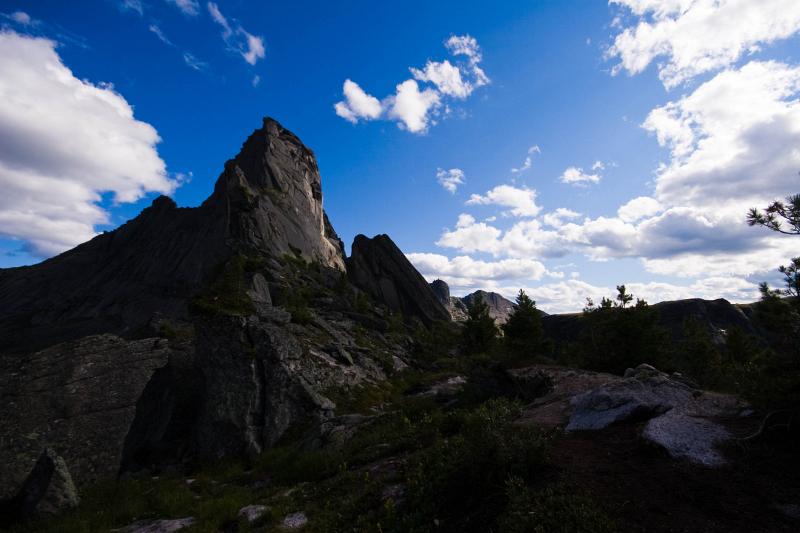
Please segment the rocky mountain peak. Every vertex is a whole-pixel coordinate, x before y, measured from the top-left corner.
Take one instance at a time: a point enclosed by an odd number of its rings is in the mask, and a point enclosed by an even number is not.
[[[413,266],[402,252],[387,235],[378,235],[370,239],[363,235],[357,235],[352,245],[352,254],[347,260],[348,275],[353,284],[370,295],[376,301],[386,305],[389,309],[410,316],[415,316],[427,324],[437,321],[450,321],[450,314],[423,277]]]
[[[0,351],[38,348],[87,335],[108,332],[127,336],[147,325],[156,314],[170,318],[187,318],[189,300],[218,274],[220,267],[235,256],[280,258],[289,254],[344,271],[344,248],[323,211],[320,174],[313,154],[296,136],[269,117],[246,140],[239,154],[225,165],[211,196],[199,207],[179,208],[171,198],[162,196],[128,222],[54,258],[33,266],[0,270]]]
[[[342,243],[325,217],[320,173],[313,153],[296,136],[273,119],[266,117],[262,127],[251,134],[236,157],[226,162],[224,170],[216,182],[214,193],[203,205],[217,212],[217,219],[226,223],[226,233],[233,247],[277,254],[294,253],[321,264],[344,270],[344,253]]]

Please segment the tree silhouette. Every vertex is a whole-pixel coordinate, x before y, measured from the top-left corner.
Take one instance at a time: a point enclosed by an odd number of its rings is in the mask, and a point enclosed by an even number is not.
[[[536,303],[522,290],[520,290],[512,313],[502,327],[504,334],[504,342],[509,352],[515,356],[525,356],[534,354],[542,346],[542,328],[540,314],[536,307]]]
[[[491,346],[498,332],[494,319],[490,315],[488,306],[481,297],[474,297],[468,306],[468,317],[464,324],[464,328],[462,334],[462,341],[465,351],[469,353],[478,353],[487,351]]]
[[[765,208],[763,212],[756,208],[751,208],[747,216],[748,225],[753,226],[759,225],[780,233],[791,235],[800,235],[800,194],[787,196],[786,203],[777,200]],[[783,223],[788,224],[789,229],[784,229]]]

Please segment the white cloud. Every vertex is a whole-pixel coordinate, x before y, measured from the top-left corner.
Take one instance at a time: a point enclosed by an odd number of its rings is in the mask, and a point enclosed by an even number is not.
[[[208,2],[207,7],[210,15],[215,22],[223,28],[222,37],[229,50],[239,53],[249,65],[255,65],[258,60],[265,58],[265,51],[263,38],[249,33],[233,19],[233,26],[222,13],[216,3]]]
[[[475,38],[467,34],[462,36],[453,35],[446,41],[445,45],[450,52],[454,55],[463,55],[467,57],[473,74],[475,78],[474,84],[477,88],[491,82],[479,65],[482,60],[482,56],[480,48]]]
[[[381,103],[378,99],[364,92],[358,84],[348,79],[343,83],[343,93],[345,97],[344,101],[337,102],[334,107],[337,115],[355,124],[359,119],[372,120],[379,118],[383,111]]]
[[[580,217],[580,213],[574,211],[567,208],[558,208],[554,211],[546,214],[541,218],[544,224],[557,228],[561,226],[565,219],[572,219]]]
[[[265,58],[265,50],[262,38],[251,34],[243,30],[240,31],[245,37],[247,45],[246,50],[243,51],[242,55],[246,62],[253,66],[260,59]]]
[[[406,129],[413,133],[425,133],[431,123],[430,112],[440,105],[440,96],[435,90],[428,88],[420,91],[416,81],[409,79],[397,85],[396,95],[387,99],[388,116],[399,120]]]
[[[519,217],[529,217],[537,215],[542,208],[536,204],[536,190],[523,187],[516,187],[509,185],[499,185],[490,190],[484,195],[472,194],[466,205],[496,205],[512,208],[505,213]]]
[[[200,8],[199,4],[197,0],[166,0],[170,3],[174,5],[180,9],[184,14],[191,16],[195,16],[199,14]]]
[[[516,258],[535,257],[558,257],[568,253],[570,244],[567,238],[555,231],[543,229],[540,221],[536,219],[526,219],[519,221],[505,232],[484,222],[476,223],[475,218],[468,214],[461,214],[454,230],[445,229],[436,244],[442,247],[455,249],[467,253],[479,252],[488,253],[494,256],[504,256]]]
[[[532,145],[527,151],[527,155],[521,167],[517,168],[512,168],[511,171],[513,173],[520,173],[525,171],[531,168],[532,164],[532,153],[541,153],[540,149],[538,145]]]
[[[671,160],[660,168],[657,175],[656,196],[663,203],[711,208],[726,205],[738,210],[746,209],[752,201],[761,202],[784,196],[797,188],[797,172],[800,167],[800,78],[800,68],[770,61],[749,63],[740,69],[722,72],[687,96],[652,110],[642,127],[656,134],[659,144],[671,149]]]
[[[258,87],[258,86],[260,83],[261,79],[259,75],[255,75],[252,80],[250,84],[254,87]]]
[[[484,252],[495,253],[499,252],[498,239],[501,235],[502,231],[483,222],[477,223],[472,215],[464,214],[460,214],[456,227],[453,231],[445,230],[436,244],[441,247],[454,248],[467,253],[478,252]]]
[[[593,164],[591,168],[593,170],[601,170],[601,171],[605,169],[605,165],[602,161],[598,160],[593,163]]]
[[[463,99],[470,95],[474,88],[470,83],[462,79],[461,72],[458,67],[453,66],[448,60],[441,62],[428,61],[423,71],[412,67],[410,70],[416,80],[433,83],[441,94]]]
[[[568,167],[558,179],[563,183],[580,186],[585,186],[590,183],[599,183],[602,177],[598,174],[591,174],[583,171],[583,169],[578,167]]]
[[[492,281],[514,279],[539,280],[546,274],[550,274],[541,262],[530,259],[506,259],[498,261],[488,261],[476,260],[468,256],[458,256],[450,259],[443,255],[428,253],[411,253],[406,255],[423,276],[432,279],[443,279],[455,287],[472,287],[479,288]]]
[[[617,213],[619,218],[625,222],[635,222],[643,218],[649,217],[657,214],[663,210],[663,206],[658,201],[651,197],[641,196],[629,201],[618,209]]]
[[[0,139],[0,191],[0,234],[23,241],[34,254],[46,256],[61,252],[93,237],[95,225],[108,223],[108,214],[98,205],[102,193],[111,193],[115,202],[134,202],[149,192],[171,193],[178,184],[167,176],[165,165],[155,149],[160,139],[153,126],[135,119],[131,105],[108,84],[94,84],[76,78],[57,55],[55,42],[5,31],[0,33]]]
[[[446,190],[452,194],[456,192],[458,186],[464,184],[464,173],[461,169],[455,168],[447,170],[439,168],[436,175],[438,183]]]
[[[610,2],[626,7],[639,18],[635,27],[625,27],[615,38],[614,45],[607,51],[608,57],[618,57],[621,61],[613,69],[614,74],[624,69],[631,74],[640,73],[657,58],[666,56],[666,61],[658,65],[659,77],[667,88],[672,88],[700,74],[729,66],[744,55],[757,51],[763,45],[787,38],[800,31],[800,2],[793,0],[610,0]]]
[[[469,36],[453,36],[444,44],[453,55],[467,55],[468,65],[454,64],[448,60],[440,61],[428,61],[423,69],[409,67],[413,77],[396,85],[395,93],[387,96],[381,101],[365,92],[354,82],[349,79],[345,81],[345,100],[336,103],[333,108],[339,116],[353,123],[360,119],[371,120],[382,118],[398,121],[398,126],[412,133],[423,134],[427,132],[429,127],[436,124],[436,117],[442,115],[446,116],[452,111],[446,100],[451,98],[465,100],[476,88],[488,84],[489,80],[479,66],[481,59],[480,50],[475,39]],[[354,98],[347,94],[348,85],[358,101],[353,103]],[[419,82],[432,85],[420,87]]]

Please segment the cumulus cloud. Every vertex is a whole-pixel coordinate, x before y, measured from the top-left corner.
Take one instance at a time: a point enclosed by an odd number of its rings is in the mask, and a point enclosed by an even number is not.
[[[446,190],[452,194],[456,192],[458,186],[464,184],[464,173],[461,169],[455,168],[447,170],[439,168],[436,175],[438,183]]]
[[[445,44],[447,49],[455,56],[467,56],[467,65],[459,63],[453,64],[450,60],[436,61],[429,60],[423,68],[409,67],[413,77],[397,84],[395,92],[379,100],[365,92],[359,85],[349,79],[345,81],[343,91],[345,99],[334,104],[334,110],[339,116],[352,123],[362,120],[375,120],[381,118],[397,121],[399,127],[413,133],[420,134],[426,133],[431,125],[435,125],[437,116],[445,115],[450,112],[450,107],[446,105],[446,99],[464,100],[478,87],[485,85],[490,82],[479,65],[481,59],[480,50],[475,39],[470,36],[452,36]],[[420,87],[420,83],[429,85]]]
[[[511,171],[513,173],[520,173],[525,171],[531,168],[532,164],[532,155],[535,153],[541,153],[540,149],[538,145],[532,145],[527,151],[527,155],[522,165],[518,168],[512,168]]]
[[[470,83],[462,79],[461,72],[458,67],[454,66],[447,60],[440,62],[428,61],[424,69],[409,68],[412,74],[416,80],[433,83],[441,94],[463,99],[470,95],[474,88]]]
[[[336,103],[334,107],[337,115],[353,123],[357,123],[359,119],[368,120],[373,120],[379,118],[383,110],[380,101],[375,97],[364,92],[358,84],[348,79],[343,83],[343,93],[346,100]]]
[[[483,222],[477,223],[472,215],[464,214],[460,214],[455,230],[445,230],[437,242],[438,246],[449,248],[454,248],[467,253],[478,252],[488,252],[494,254],[499,253],[498,238],[502,235],[502,231]]]
[[[499,185],[488,191],[484,195],[472,194],[466,205],[497,205],[512,208],[504,212],[505,214],[520,217],[528,217],[537,215],[542,208],[536,204],[536,198],[537,194],[535,190],[523,187],[515,187],[511,185]]]
[[[446,47],[453,55],[457,56],[462,55],[467,57],[470,68],[475,78],[474,86],[479,87],[487,84],[491,82],[479,65],[482,60],[482,54],[476,39],[469,35],[458,36],[452,35],[445,43]]]
[[[387,100],[388,117],[398,120],[403,127],[413,133],[424,133],[432,122],[430,115],[431,110],[436,109],[440,104],[440,95],[433,88],[427,88],[421,91],[416,81],[409,79],[397,85],[396,94]]]
[[[199,4],[197,0],[166,0],[170,3],[174,5],[180,9],[184,14],[191,16],[195,16],[199,14],[200,10]]]
[[[601,176],[598,174],[593,174],[586,172],[581,168],[577,167],[568,167],[558,179],[563,183],[579,186],[585,186],[591,183],[597,184],[601,180]],[[592,170],[596,170],[594,166]]]
[[[640,73],[659,57],[666,57],[665,61],[658,66],[659,77],[667,88],[672,88],[700,74],[729,66],[745,55],[759,50],[763,45],[787,38],[800,31],[800,3],[795,0],[610,0],[626,8],[638,18],[636,25],[622,28],[607,52],[609,57],[619,58],[620,62],[611,71],[616,74],[623,69],[631,74]]]
[[[155,148],[161,138],[151,125],[135,119],[131,105],[108,84],[95,84],[76,78],[60,59],[53,41],[0,31],[0,139],[0,191],[0,235],[23,241],[31,252],[43,257],[59,253],[93,237],[96,225],[107,223],[110,217],[98,204],[103,193],[110,193],[114,202],[135,202],[149,192],[172,193],[178,183],[167,175],[165,164]]]
[[[567,208],[558,208],[554,211],[546,214],[541,218],[546,225],[557,228],[563,225],[565,219],[572,219],[580,217],[580,213],[574,211]]]
[[[651,197],[641,196],[629,201],[618,209],[617,213],[619,218],[625,222],[635,222],[641,219],[655,215],[663,210],[663,206],[655,199]]]
[[[516,258],[535,257],[557,257],[565,255],[569,250],[568,243],[557,231],[545,230],[538,219],[525,219],[517,222],[508,230],[504,231],[487,223],[487,221],[477,222],[470,214],[461,214],[454,230],[445,229],[436,244],[441,247],[454,249],[467,253],[480,252],[498,256],[504,256]]]
[[[539,280],[548,272],[544,265],[538,261],[530,259],[506,259],[498,261],[487,261],[477,260],[467,256],[458,256],[451,259],[443,255],[428,253],[409,253],[407,257],[423,276],[443,279],[457,287],[465,287],[469,286],[478,287],[491,281],[514,279]]]
[[[235,20],[229,21],[221,12],[216,3],[208,2],[207,6],[209,13],[214,21],[222,27],[222,37],[229,50],[239,53],[246,62],[251,65],[255,65],[258,60],[265,58],[265,50],[262,37],[253,35],[248,32]]]
[[[657,175],[656,196],[663,202],[701,207],[719,206],[737,201],[737,209],[752,201],[762,201],[784,196],[797,187],[797,171],[800,167],[800,91],[800,68],[773,61],[753,61],[739,69],[722,72],[696,89],[692,94],[652,110],[642,126],[656,135],[659,144],[670,149],[672,158],[660,168]]]

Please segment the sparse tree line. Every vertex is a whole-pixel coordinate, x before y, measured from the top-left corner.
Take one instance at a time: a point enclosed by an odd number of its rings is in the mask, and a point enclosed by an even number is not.
[[[468,310],[468,316],[461,334],[461,352],[511,365],[525,362],[553,362],[599,371],[620,373],[645,361],[665,371],[679,372],[702,387],[735,392],[764,407],[788,407],[794,409],[800,402],[800,257],[794,257],[778,271],[784,275],[785,288],[772,290],[767,283],[760,284],[761,300],[752,305],[751,317],[763,336],[754,337],[736,328],[714,335],[705,324],[691,318],[684,320],[682,335],[675,339],[660,323],[658,309],[629,293],[624,285],[619,285],[614,299],[603,297],[598,305],[589,298],[584,309],[580,331],[575,341],[558,346],[545,335],[536,303],[520,289],[513,312],[506,323],[498,327],[489,313],[488,305],[479,298],[474,299]],[[763,210],[751,209],[747,216],[749,226],[762,226],[782,234],[800,236],[800,195],[794,195],[781,202],[774,202]]]

